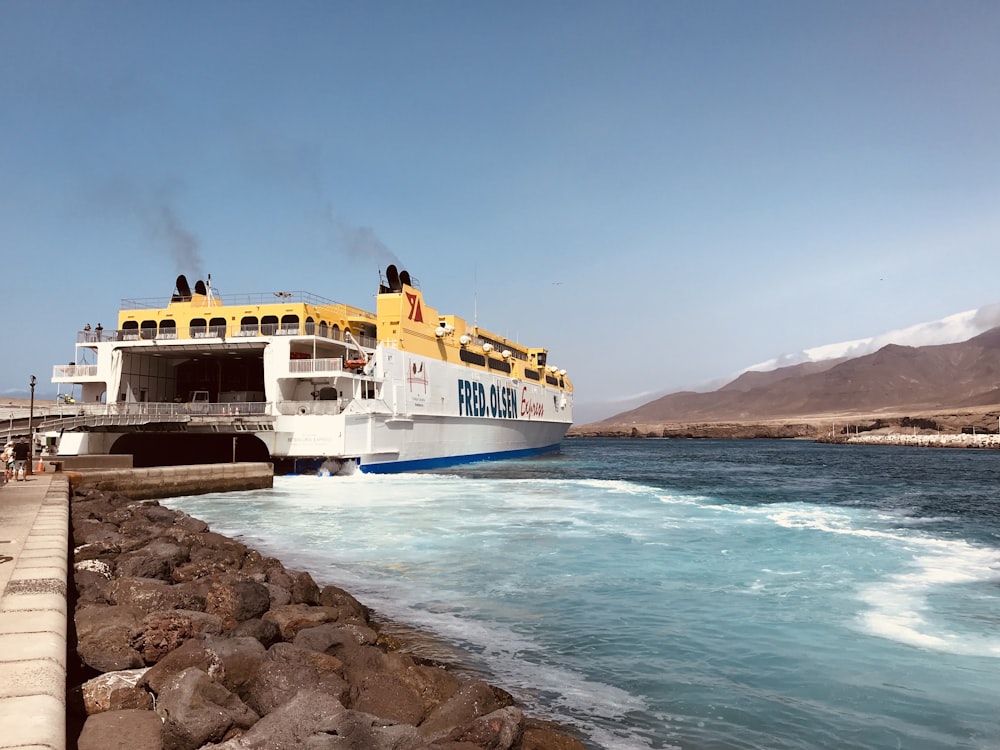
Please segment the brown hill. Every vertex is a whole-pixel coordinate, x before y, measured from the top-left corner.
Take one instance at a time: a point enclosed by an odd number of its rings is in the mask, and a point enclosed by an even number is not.
[[[718,390],[706,393],[682,392],[671,394],[602,421],[597,425],[654,424],[789,420],[835,414],[924,413],[952,409],[1000,404],[1000,326],[964,342],[924,347],[889,345],[869,355],[850,359],[796,365],[769,372],[748,372]]]

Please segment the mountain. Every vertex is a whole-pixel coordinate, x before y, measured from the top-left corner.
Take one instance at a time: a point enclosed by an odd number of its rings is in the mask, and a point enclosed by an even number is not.
[[[599,425],[649,424],[787,419],[836,414],[868,414],[909,411],[917,413],[942,409],[1000,404],[1000,330],[998,326],[963,342],[914,347],[890,344],[863,356],[806,362],[765,372],[746,372],[721,388],[707,393],[685,392],[673,393],[601,421]]]

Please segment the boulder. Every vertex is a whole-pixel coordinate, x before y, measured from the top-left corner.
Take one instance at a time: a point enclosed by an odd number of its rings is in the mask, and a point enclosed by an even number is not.
[[[263,645],[265,649],[269,647],[280,640],[280,631],[275,623],[261,619],[256,618],[238,623],[230,633],[233,638],[246,637],[250,637],[255,639]]]
[[[72,537],[74,544],[79,546],[100,545],[117,545],[123,540],[122,534],[116,525],[104,522],[95,518],[77,518],[72,519]]]
[[[291,604],[317,604],[319,600],[320,589],[309,573],[300,571],[291,571],[281,567],[268,569],[267,576],[267,582],[281,587],[289,591],[291,595]]]
[[[87,718],[76,744],[77,750],[163,750],[162,737],[162,721],[159,715],[150,710],[125,709],[127,710],[112,710],[92,715]]]
[[[303,603],[294,603],[276,607],[272,606],[263,616],[264,620],[269,620],[278,626],[282,639],[286,641],[292,641],[301,630],[330,622],[335,622],[340,611],[336,608],[313,606]]]
[[[142,657],[146,664],[154,664],[167,654],[176,649],[186,641],[203,634],[217,635],[222,632],[222,624],[220,619],[214,615],[203,612],[176,609],[153,612],[143,618],[132,631],[130,644]]]
[[[513,699],[507,694],[497,690],[481,680],[471,680],[463,685],[447,700],[435,707],[419,727],[420,732],[430,740],[454,739],[451,735],[455,730],[469,725],[476,719],[513,704]]]
[[[188,560],[189,554],[187,549],[173,542],[163,539],[153,539],[147,544],[137,549],[121,554],[116,561],[116,572],[119,577],[150,578],[166,581],[171,581],[171,573],[174,568]]]
[[[159,694],[163,686],[188,667],[196,667],[231,691],[243,697],[247,685],[254,677],[266,655],[264,647],[253,638],[230,638],[219,636],[204,636],[187,642],[168,654],[147,672],[143,680],[152,692]]]
[[[163,720],[163,750],[194,750],[209,742],[217,742],[223,740],[232,728],[247,729],[257,722],[259,716],[235,695],[198,668],[190,667],[175,675],[163,684],[157,695],[156,712]]]
[[[525,728],[522,738],[520,750],[585,750],[585,745],[579,740],[569,735],[554,725],[535,719],[527,719]]]
[[[387,725],[377,718],[363,713],[346,709],[332,696],[315,690],[302,690],[275,711],[264,717],[241,736],[217,745],[209,745],[201,750],[274,750],[278,748],[303,748],[309,750],[346,750],[350,748],[361,750],[415,750],[426,747],[426,743],[413,726],[404,725]]]
[[[329,585],[321,589],[318,596],[318,604],[325,607],[335,608],[339,610],[338,622],[356,622],[360,624],[368,624],[370,613],[369,609],[356,600],[351,594],[335,586]]]
[[[337,658],[322,653],[300,648],[287,643],[276,643],[271,647],[256,673],[246,686],[245,693],[247,703],[261,715],[268,715],[300,691],[308,689],[320,691],[334,697],[340,705],[349,698],[349,686],[340,673],[343,665]]]
[[[110,599],[113,604],[133,606],[147,613],[170,609],[181,609],[205,611],[205,598],[204,587],[198,583],[170,584],[158,579],[142,578],[118,578],[113,580],[109,592]]]
[[[85,682],[81,687],[82,698],[85,711],[87,715],[109,711],[130,709],[153,710],[153,697],[140,683],[147,669],[141,668],[104,673]]]
[[[127,606],[104,606],[93,604],[78,608],[74,616],[77,633],[77,653],[84,664],[100,672],[109,672],[137,668],[145,666],[142,656],[131,646],[131,635],[144,613],[136,608]]]
[[[220,617],[226,629],[231,630],[240,622],[261,617],[271,607],[269,591],[264,584],[249,580],[226,578],[213,580],[208,586],[206,597],[206,611]]]
[[[524,713],[517,707],[507,706],[475,719],[468,724],[451,732],[447,739],[454,742],[468,742],[486,750],[510,750],[519,746],[524,732]]]
[[[369,675],[364,679],[360,686],[352,690],[350,704],[352,709],[374,715],[388,722],[416,725],[425,717],[425,706],[420,695],[413,687],[394,675],[382,672]]]

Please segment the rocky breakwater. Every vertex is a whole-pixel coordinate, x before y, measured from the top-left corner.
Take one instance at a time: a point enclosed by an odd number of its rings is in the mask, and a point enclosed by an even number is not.
[[[508,693],[483,681],[411,655],[379,631],[368,610],[347,592],[334,586],[319,586],[309,573],[289,569],[238,542],[211,532],[205,523],[149,500],[138,502],[117,494],[91,490],[77,493],[71,503],[75,591],[74,615],[77,664],[70,663],[68,746],[86,750],[141,750],[336,749],[409,750],[418,748],[516,750],[583,750],[580,741],[556,727],[529,717]]]

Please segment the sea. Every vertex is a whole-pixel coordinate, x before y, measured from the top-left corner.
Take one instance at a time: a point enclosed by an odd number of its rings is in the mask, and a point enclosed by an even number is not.
[[[589,748],[712,750],[902,749],[939,750],[1000,748],[1000,451],[831,445],[802,441],[567,439],[558,453],[532,459],[467,465],[425,474],[276,477],[273,489],[176,498],[164,502],[326,584],[346,588],[381,617],[413,627],[423,647],[511,692],[535,716],[557,721],[573,730]]]

